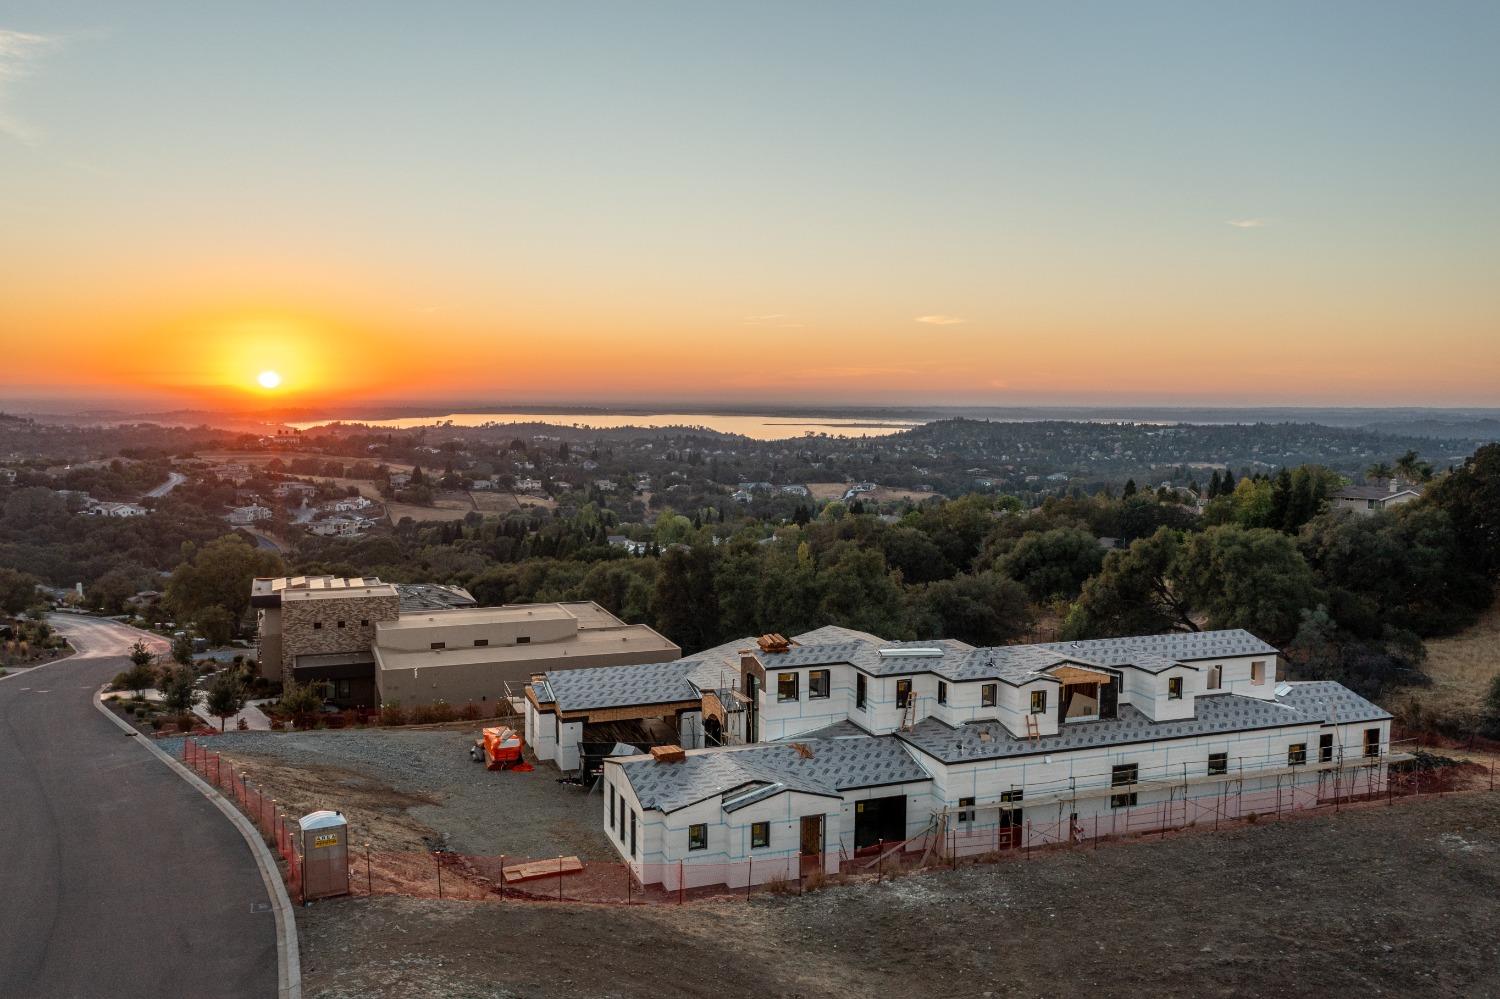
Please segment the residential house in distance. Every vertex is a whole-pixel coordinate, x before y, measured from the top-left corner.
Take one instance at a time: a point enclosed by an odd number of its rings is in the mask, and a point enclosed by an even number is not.
[[[132,503],[91,500],[89,504],[82,512],[87,515],[94,516],[116,518],[127,518],[143,516],[148,512],[145,507]]]
[[[316,487],[312,483],[290,480],[276,483],[272,491],[274,496],[279,499],[303,499],[316,493]]]
[[[609,546],[623,549],[632,555],[640,556],[646,554],[650,547],[650,542],[634,540],[624,535],[607,535],[607,542]]]
[[[329,683],[333,702],[345,707],[374,707],[396,699],[408,707],[439,701],[455,704],[490,701],[505,695],[507,683],[524,684],[534,672],[658,661],[680,657],[680,648],[643,625],[627,625],[593,602],[479,607],[463,588],[433,584],[391,584],[372,577],[311,576],[255,579],[250,600],[257,613],[259,673],[270,680]]]
[[[524,478],[516,479],[514,483],[514,492],[530,493],[539,492],[543,489],[543,483],[539,480],[534,478],[526,477]]]
[[[1396,478],[1385,480],[1377,480],[1369,485],[1346,485],[1331,496],[1331,507],[1336,510],[1350,510],[1359,515],[1366,515],[1400,506],[1420,498],[1422,494],[1421,487],[1408,484]]]
[[[604,756],[601,819],[614,846],[645,883],[693,886],[793,878],[810,862],[836,871],[839,859],[928,835],[958,855],[1087,838],[1115,829],[1156,828],[1163,818],[1223,812],[1227,816],[1311,806],[1334,795],[1382,791],[1390,761],[1390,714],[1334,682],[1277,683],[1277,650],[1242,630],[977,649],[956,641],[892,642],[842,628],[826,628],[788,640],[777,635],[723,646],[686,659],[623,671],[579,671],[565,677],[543,674],[528,689],[527,735],[538,754],[564,766],[588,754],[589,728],[607,719],[654,718],[678,733],[679,745],[657,755]]]
[[[274,512],[267,507],[255,504],[233,508],[224,518],[232,525],[245,526],[271,519]]]

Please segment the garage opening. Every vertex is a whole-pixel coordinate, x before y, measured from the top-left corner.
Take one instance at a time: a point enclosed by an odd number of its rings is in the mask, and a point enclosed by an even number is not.
[[[855,852],[876,849],[882,841],[888,843],[904,840],[906,836],[906,796],[903,794],[862,800],[855,803]]]

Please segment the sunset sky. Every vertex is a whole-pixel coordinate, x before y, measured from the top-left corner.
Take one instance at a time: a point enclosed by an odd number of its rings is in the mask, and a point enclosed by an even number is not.
[[[1500,3],[903,3],[76,3],[8,1],[0,14],[0,400],[77,399],[242,407],[399,399],[463,403],[841,404],[1236,403],[1500,405]],[[277,389],[258,387],[261,371],[280,373]]]

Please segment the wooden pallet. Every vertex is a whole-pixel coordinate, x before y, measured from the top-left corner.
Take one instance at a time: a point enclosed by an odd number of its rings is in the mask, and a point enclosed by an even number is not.
[[[548,877],[556,877],[560,874],[581,873],[585,867],[575,855],[555,860],[535,861],[502,868],[503,879],[507,884]]]

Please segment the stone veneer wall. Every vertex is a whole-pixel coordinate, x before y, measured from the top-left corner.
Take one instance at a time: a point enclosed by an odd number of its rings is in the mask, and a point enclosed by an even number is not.
[[[400,612],[399,596],[391,595],[355,595],[284,600],[281,609],[281,662],[283,683],[291,680],[296,657],[300,655],[354,652],[368,652],[374,641],[377,622],[397,620]],[[313,627],[315,622],[322,622],[320,630]],[[344,628],[337,627],[339,620],[344,622]]]

